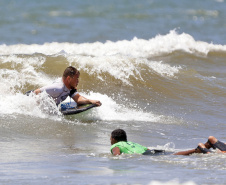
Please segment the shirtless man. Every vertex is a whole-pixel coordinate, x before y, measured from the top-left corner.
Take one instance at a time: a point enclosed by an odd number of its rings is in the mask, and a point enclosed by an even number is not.
[[[45,91],[53,98],[56,103],[57,106],[69,96],[78,104],[90,104],[88,103],[94,104],[97,106],[101,106],[101,102],[98,100],[91,100],[84,97],[79,94],[76,89],[79,82],[79,80],[80,72],[75,68],[71,66],[69,66],[64,71],[62,79],[59,79],[52,84],[43,87],[35,90],[34,93],[37,94],[41,93],[41,92]]]
[[[111,139],[110,137],[111,145],[111,153],[114,155],[119,155],[123,153],[131,154],[135,153],[139,154],[148,155],[161,152],[164,153],[164,150],[150,150],[146,147],[136,143],[127,141],[127,136],[125,131],[121,129],[115,129],[111,134]],[[205,144],[199,143],[198,147],[196,149],[192,149],[192,150],[178,152],[173,154],[174,155],[189,155],[195,153],[204,153],[204,154],[212,152],[209,149],[211,148],[220,150],[218,151],[224,153],[226,152],[226,144],[216,139],[215,137],[211,136],[210,136]]]

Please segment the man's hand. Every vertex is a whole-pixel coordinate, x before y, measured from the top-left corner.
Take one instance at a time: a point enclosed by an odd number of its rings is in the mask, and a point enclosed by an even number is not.
[[[91,103],[96,105],[97,106],[101,106],[103,104],[98,100],[90,100]]]
[[[97,106],[101,106],[102,105],[100,101],[98,100],[91,100],[84,97],[77,93],[73,98],[74,101],[78,104],[89,104],[87,103],[95,104]]]

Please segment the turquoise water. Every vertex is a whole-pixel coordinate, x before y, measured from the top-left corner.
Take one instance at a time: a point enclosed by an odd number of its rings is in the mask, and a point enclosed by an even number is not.
[[[173,152],[195,148],[199,142],[206,142],[208,136],[213,135],[222,141],[226,141],[225,131],[226,93],[226,41],[225,32],[226,28],[225,15],[226,4],[224,0],[183,1],[127,1],[71,1],[11,1],[0,1],[0,123],[0,184],[132,184],[169,185],[226,184],[225,173],[225,154],[213,153],[209,155],[176,156],[170,155],[153,156],[125,155],[115,157],[110,154],[110,133],[117,128],[125,129],[129,140],[153,148],[163,149]],[[33,97],[24,96],[25,92],[51,83],[62,76],[64,69],[71,64],[81,71],[78,92],[91,99],[97,99],[102,102],[102,106],[75,116],[62,116],[52,100],[45,94]]]
[[[145,39],[149,39],[159,34],[164,35],[170,31],[176,29],[180,33],[186,32],[197,40],[201,40],[209,43],[212,42],[216,44],[225,44],[226,40],[225,36],[226,24],[225,18],[226,14],[225,10],[226,6],[224,0],[188,1],[184,0],[180,1],[173,0],[163,1],[164,0],[132,1],[124,0],[120,2],[116,0],[112,1],[104,1],[98,0],[94,2],[74,0],[61,1],[57,0],[41,1],[6,1],[2,0],[0,3],[1,7],[0,32],[1,37],[0,44],[15,44],[19,43],[32,44],[42,44],[46,42],[65,42],[76,43],[93,42],[97,41],[104,42],[108,40],[114,41],[123,40],[130,40],[135,37]]]

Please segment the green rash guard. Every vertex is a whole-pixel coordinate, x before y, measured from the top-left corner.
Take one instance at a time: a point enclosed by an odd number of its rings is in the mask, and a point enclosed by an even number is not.
[[[116,147],[118,147],[120,149],[120,153],[132,154],[136,153],[137,154],[143,154],[148,148],[136,143],[130,142],[129,142],[122,141],[118,142],[112,145],[111,148],[111,152],[112,154],[112,149]]]

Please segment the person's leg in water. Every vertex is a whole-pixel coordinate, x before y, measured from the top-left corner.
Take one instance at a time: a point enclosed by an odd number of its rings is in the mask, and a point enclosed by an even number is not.
[[[173,154],[176,155],[189,155],[195,153],[202,153],[206,154],[212,152],[209,149],[211,148],[216,149],[216,148],[220,150],[222,152],[226,152],[226,144],[218,140],[213,136],[209,136],[208,140],[205,144],[201,143],[199,143],[197,148],[195,149],[190,150],[186,151],[184,151],[178,152]]]
[[[210,153],[209,147],[208,149],[203,143],[199,143],[197,148],[185,151],[181,151],[173,154],[174,155],[190,155],[194,153],[202,153],[207,154],[205,153]]]
[[[196,149],[190,149],[192,150],[182,151],[172,154],[175,155],[189,155],[195,153],[196,153]]]
[[[220,141],[213,136],[209,136],[208,140],[205,145],[210,148],[212,147],[213,149],[217,149],[216,148],[220,150],[222,152],[226,152],[226,144]]]

